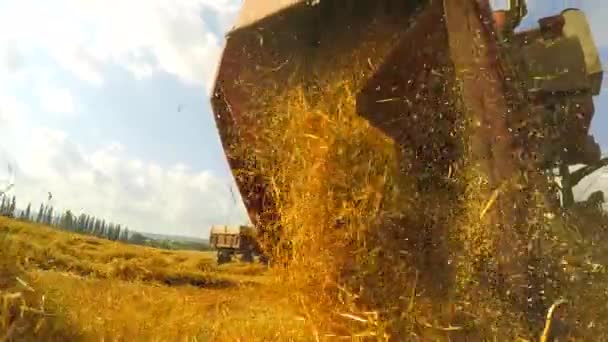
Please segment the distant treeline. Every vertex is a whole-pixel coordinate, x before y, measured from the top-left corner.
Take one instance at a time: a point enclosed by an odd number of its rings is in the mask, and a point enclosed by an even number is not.
[[[16,200],[15,195],[11,198],[3,195],[0,205],[0,215],[25,221],[43,224],[73,232],[90,235],[114,241],[129,241],[131,235],[128,228],[121,225],[110,222],[84,213],[77,215],[68,210],[59,215],[56,215],[53,207],[41,204],[37,212],[33,212],[31,204],[28,204],[25,210],[20,210],[16,208]]]
[[[208,244],[195,242],[175,241],[167,239],[163,240],[159,240],[151,239],[138,232],[131,231],[125,226],[111,222],[83,213],[76,215],[69,210],[59,215],[56,215],[53,207],[41,204],[37,212],[32,211],[31,203],[27,205],[25,210],[16,209],[16,196],[9,197],[3,195],[0,204],[0,216],[15,218],[24,221],[43,224],[60,229],[77,233],[89,235],[114,241],[121,241],[133,244],[142,245],[158,248],[174,250],[206,250],[210,248]]]

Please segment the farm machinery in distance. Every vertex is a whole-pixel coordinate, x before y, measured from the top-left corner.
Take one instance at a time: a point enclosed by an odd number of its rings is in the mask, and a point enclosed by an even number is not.
[[[219,226],[213,226],[210,231],[210,244],[217,252],[217,263],[222,264],[231,262],[234,256],[240,255],[240,260],[246,262],[254,262],[256,255],[261,263],[265,263],[267,260],[256,240],[256,235],[255,228],[247,226],[232,226],[223,225]]]

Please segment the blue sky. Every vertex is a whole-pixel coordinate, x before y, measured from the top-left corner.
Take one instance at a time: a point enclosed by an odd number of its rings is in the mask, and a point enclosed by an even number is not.
[[[223,44],[223,36],[235,17],[240,1],[202,0],[175,1],[165,0],[58,0],[53,2],[30,0],[0,0],[0,126],[7,127],[0,138],[0,146],[11,153],[18,170],[14,192],[22,206],[30,201],[37,207],[45,200],[47,191],[54,193],[52,204],[58,209],[80,210],[108,218],[137,230],[206,237],[210,225],[246,223],[247,219],[238,197],[236,204],[229,189],[234,186],[221,146],[210,109],[208,93]]]
[[[6,128],[0,138],[0,146],[11,153],[18,170],[15,191],[21,205],[31,201],[36,208],[45,198],[48,190],[54,193],[53,205],[59,209],[80,210],[108,218],[137,230],[207,237],[209,225],[245,223],[247,219],[239,199],[235,203],[229,190],[234,184],[226,163],[210,110],[208,94],[224,42],[223,35],[235,19],[241,0],[0,0],[0,127]],[[608,40],[604,23],[608,17],[608,3],[602,0],[585,0],[596,41],[602,48],[602,61],[608,64]],[[566,7],[582,6],[583,1],[561,1],[530,1],[530,14],[525,24],[534,24],[539,17],[553,14]],[[592,128],[598,141],[608,151],[608,94],[596,99],[596,117]]]

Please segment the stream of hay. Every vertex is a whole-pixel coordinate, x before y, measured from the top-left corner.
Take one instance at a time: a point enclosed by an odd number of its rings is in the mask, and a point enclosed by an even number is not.
[[[448,325],[458,319],[455,315],[459,291],[468,291],[475,280],[470,269],[455,269],[456,261],[461,260],[460,267],[473,267],[491,256],[491,239],[478,227],[479,215],[487,201],[483,178],[475,174],[467,159],[465,146],[461,156],[442,174],[427,174],[427,178],[445,183],[445,187],[435,187],[425,193],[420,191],[421,174],[407,174],[402,167],[416,158],[358,115],[356,111],[356,95],[368,75],[375,71],[369,59],[358,58],[355,53],[348,57],[341,56],[350,66],[331,68],[324,66],[312,71],[316,75],[314,85],[302,82],[297,75],[291,77],[289,83],[265,88],[254,95],[258,110],[264,112],[264,131],[258,133],[255,146],[257,167],[268,181],[280,220],[276,225],[282,237],[293,242],[292,259],[285,278],[294,297],[319,324],[319,330],[347,336],[357,332],[381,337],[389,332],[401,336],[417,329],[419,334],[445,334],[440,329],[424,328],[433,319],[441,319],[432,324]],[[467,122],[462,117],[445,138],[459,146],[463,145]],[[491,321],[505,314],[491,305],[487,305],[484,320]],[[427,117],[421,124],[424,130],[434,126],[435,117]],[[379,60],[390,44],[376,48]],[[509,327],[519,319],[507,320],[501,321]]]
[[[511,292],[523,293],[537,312],[542,312],[558,298],[567,297],[574,301],[590,298],[606,298],[606,294],[596,289],[583,295],[584,280],[570,281],[571,271],[559,266],[564,254],[589,254],[590,242],[585,242],[584,251],[573,252],[574,241],[565,233],[557,234],[554,228],[562,225],[562,220],[546,219],[541,172],[532,171],[493,189],[471,154],[471,119],[459,100],[459,79],[443,79],[442,97],[425,99],[427,104],[443,100],[444,117],[438,118],[432,106],[418,108],[420,115],[403,130],[428,136],[416,146],[402,146],[357,114],[357,95],[403,37],[390,27],[360,29],[367,35],[350,44],[339,38],[325,37],[325,41],[335,42],[336,47],[314,50],[314,60],[307,52],[292,57],[280,69],[256,68],[243,76],[243,85],[252,101],[246,115],[256,121],[255,137],[246,144],[233,144],[226,151],[235,160],[255,157],[255,172],[268,184],[274,215],[262,229],[274,236],[266,246],[268,252],[289,266],[283,269],[283,286],[290,298],[300,304],[303,315],[317,328],[310,333],[320,336],[368,336],[380,339],[408,340],[412,338],[442,340],[467,337],[471,340],[533,338],[539,334],[545,317],[533,316],[509,297]],[[513,244],[512,255],[526,263],[530,288],[522,291],[497,275],[502,256],[509,253],[509,243]],[[500,227],[486,218],[491,211],[512,207],[518,198],[523,200],[525,222]],[[270,39],[252,60],[263,61],[276,60]],[[570,307],[573,316],[600,317],[606,308],[580,309]],[[530,241],[505,241],[505,229],[518,229],[520,237],[529,237]],[[596,279],[604,279],[597,272],[592,276],[583,267],[576,270]],[[595,333],[607,326],[595,319],[593,329]],[[447,146],[452,158],[433,158],[444,154],[441,148]],[[580,322],[574,324],[580,331],[585,331]],[[523,244],[529,251],[517,250]]]

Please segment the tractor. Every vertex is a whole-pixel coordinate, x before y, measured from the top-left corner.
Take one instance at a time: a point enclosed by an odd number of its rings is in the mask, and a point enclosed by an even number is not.
[[[211,245],[217,252],[217,263],[222,264],[231,262],[234,256],[240,254],[240,260],[244,262],[253,262],[256,255],[258,255],[261,263],[265,261],[265,257],[261,252],[255,237],[255,229],[248,226],[241,226],[233,227],[232,226],[215,226],[211,227],[209,240]]]

